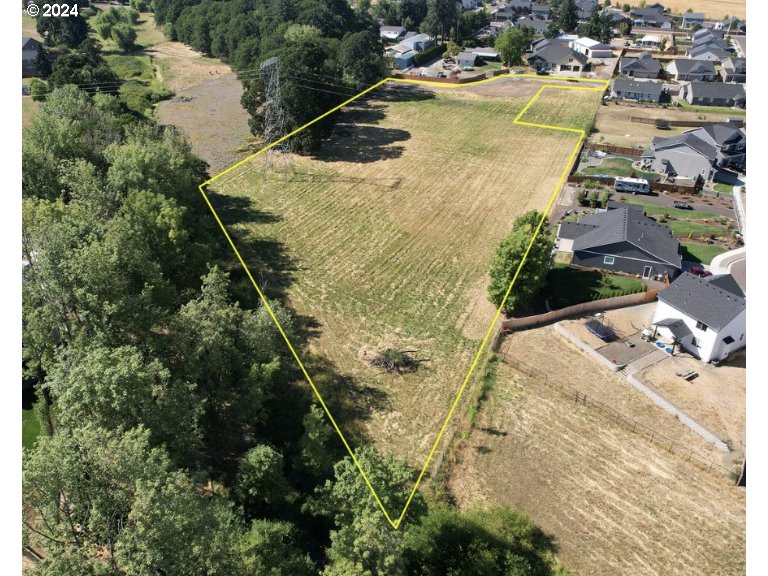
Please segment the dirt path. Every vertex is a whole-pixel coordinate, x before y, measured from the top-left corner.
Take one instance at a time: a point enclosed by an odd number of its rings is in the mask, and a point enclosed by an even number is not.
[[[242,86],[229,66],[216,59],[206,57],[179,42],[164,42],[145,51],[158,62],[157,71],[165,85],[175,93],[175,98],[160,103],[155,111],[159,123],[175,125],[183,129],[190,139],[194,152],[209,164],[212,176],[247,156],[247,152],[241,151],[250,135],[248,124],[248,115],[241,105]]]

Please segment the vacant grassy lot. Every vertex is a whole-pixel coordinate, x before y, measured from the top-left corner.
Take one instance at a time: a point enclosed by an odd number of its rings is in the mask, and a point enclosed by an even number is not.
[[[737,576],[745,573],[745,493],[726,478],[705,471],[624,428],[594,409],[578,404],[555,389],[501,366],[495,387],[479,416],[476,428],[458,452],[450,483],[461,508],[488,502],[505,503],[529,515],[536,524],[555,539],[561,561],[579,574],[598,576],[629,574],[636,576],[690,576]],[[562,368],[570,373],[591,360],[583,358]],[[623,384],[615,380],[607,395],[621,395]],[[583,381],[594,380],[601,369],[594,365]],[[560,349],[550,355],[559,369]],[[658,420],[675,420],[664,414],[655,414]]]
[[[295,170],[287,175],[265,177],[260,156],[222,177],[213,188],[224,197],[213,198],[256,278],[274,295],[284,295],[299,315],[311,319],[310,348],[331,360],[351,391],[364,389],[357,400],[371,415],[364,423],[372,440],[421,466],[495,311],[486,298],[487,271],[498,242],[509,232],[516,217],[526,210],[546,207],[577,139],[576,135],[511,124],[528,99],[504,96],[504,85],[514,92],[523,84],[538,82],[523,80],[497,86],[482,97],[470,89],[424,89],[398,85],[385,87],[372,98],[343,112],[333,135],[317,158],[294,158]],[[556,124],[559,110],[566,121],[584,125],[597,105],[600,92],[547,93],[547,104],[535,113]],[[414,350],[425,361],[416,373],[395,377],[370,368],[365,358],[386,347]]]
[[[622,158],[610,158],[602,160],[600,164],[596,166],[591,166],[581,169],[580,173],[586,175],[606,174],[616,176],[628,177],[634,174],[636,178],[642,178],[654,180],[659,179],[660,175],[652,172],[647,172],[633,168],[632,161]]]
[[[548,296],[556,308],[564,307],[584,302],[644,291],[643,283],[633,278],[618,275],[604,274],[594,271],[575,269],[563,264],[555,264],[548,274],[548,283],[547,290]]]
[[[742,18],[746,18],[746,0],[741,0],[669,0],[664,3],[665,8],[670,8],[672,13],[679,14],[685,13],[689,8],[699,12],[703,12],[707,18],[716,19],[721,19],[727,16],[733,15]]]
[[[717,245],[713,245],[694,242],[682,242],[681,245],[683,249],[683,258],[689,261],[706,264],[709,265],[714,257],[727,251],[727,248]]]
[[[654,137],[670,137],[696,128],[682,127],[675,127],[665,130],[658,129],[652,124],[642,124],[629,121],[631,117],[660,118],[669,120],[708,121],[724,121],[735,116],[730,110],[724,113],[718,109],[708,109],[700,112],[692,111],[685,111],[673,108],[647,107],[625,103],[619,104],[610,103],[599,108],[595,126],[598,131],[590,137],[592,141],[605,144],[630,147],[647,147]]]
[[[37,22],[36,18],[33,18],[28,15],[25,10],[22,10],[22,36],[31,37],[39,41],[42,41],[42,38],[37,32],[36,26]]]

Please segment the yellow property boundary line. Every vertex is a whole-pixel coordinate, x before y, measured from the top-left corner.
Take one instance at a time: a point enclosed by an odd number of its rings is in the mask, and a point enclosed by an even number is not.
[[[490,337],[521,270],[562,185],[586,134],[584,130],[564,127],[524,122],[519,120],[546,89],[562,89],[592,91],[604,91],[610,83],[606,80],[576,79],[560,76],[544,76],[523,74],[511,76],[501,76],[463,84],[450,84],[408,79],[387,78],[375,84],[339,105],[221,172],[199,185],[199,189],[205,201],[247,275],[305,377],[381,510],[389,523],[394,529],[398,529],[419,486]],[[548,80],[554,79],[598,83],[600,87],[557,85],[545,85],[540,88],[516,117],[513,124],[573,133],[579,136],[560,177],[499,307],[496,312],[477,353],[445,419],[442,426],[407,500],[397,519],[393,520],[383,504],[327,406],[291,342],[284,331],[264,294],[253,277],[249,269],[205,192],[205,187],[224,175],[361,97],[388,82],[428,85],[434,87],[457,88],[478,85],[509,77],[516,78],[532,78]]]

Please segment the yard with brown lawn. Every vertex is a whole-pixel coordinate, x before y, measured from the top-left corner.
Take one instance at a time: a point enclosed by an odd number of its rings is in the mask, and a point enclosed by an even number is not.
[[[212,185],[214,202],[253,274],[272,296],[284,297],[300,318],[310,319],[309,351],[328,358],[368,416],[362,423],[366,434],[382,450],[388,450],[421,467],[496,310],[487,300],[487,274],[491,258],[500,240],[511,230],[515,218],[527,210],[546,208],[578,136],[540,128],[512,125],[513,119],[542,84],[539,80],[505,79],[482,86],[455,89],[388,85],[342,112],[333,134],[316,158],[292,156],[293,169],[283,174],[265,174],[262,155],[224,175]],[[582,128],[588,126],[600,99],[600,91],[547,90],[525,120]],[[368,358],[385,348],[413,350],[423,362],[417,372],[394,376],[369,366]]]

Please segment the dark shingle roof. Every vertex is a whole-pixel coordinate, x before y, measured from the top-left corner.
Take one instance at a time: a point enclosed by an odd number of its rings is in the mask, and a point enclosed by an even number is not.
[[[741,288],[733,276],[729,274],[720,274],[704,278],[704,281],[723,290],[742,298],[745,298],[745,295]]]
[[[740,84],[702,82],[691,82],[687,89],[696,97],[724,98],[731,99],[741,99],[745,97],[744,85]]]
[[[743,137],[743,133],[736,127],[728,123],[721,123],[719,124],[712,124],[704,126],[700,129],[707,133],[717,144],[721,146],[732,140],[737,140]]]
[[[635,70],[640,69],[644,70],[648,73],[656,75],[658,74],[661,68],[660,63],[656,60],[647,52],[642,54],[640,58],[622,58],[620,62],[620,70],[622,73],[626,70],[631,69]]]
[[[716,160],[717,156],[717,149],[701,139],[692,132],[687,132],[676,136],[668,138],[655,137],[652,142],[652,148],[656,150],[673,147],[680,145],[686,145],[698,152],[712,161]]]
[[[714,75],[716,71],[712,62],[707,60],[685,59],[680,58],[673,61],[678,74],[688,74],[694,71],[698,73],[710,74]]]
[[[22,51],[26,50],[37,49],[37,46],[40,45],[40,42],[30,37],[22,37]]]
[[[559,64],[562,63],[567,63],[570,58],[576,60],[583,65],[586,65],[588,58],[584,55],[575,51],[570,48],[557,44],[550,44],[536,51],[533,55],[529,57],[529,61],[541,58],[547,62]]]
[[[662,83],[654,82],[641,82],[618,79],[614,81],[613,87],[615,92],[635,92],[654,95],[658,96],[662,94],[663,87]]]
[[[710,53],[714,55],[720,62],[726,59],[730,56],[729,52],[718,47],[707,44],[704,45],[696,46],[688,51],[688,56],[691,58],[695,58]]]
[[[559,227],[558,232],[558,238],[569,239],[575,239],[595,229],[596,226],[578,223],[579,222],[562,222]]]
[[[470,60],[474,62],[476,60],[477,56],[474,52],[470,52],[464,51],[459,53],[456,57],[457,60]]]
[[[722,329],[741,313],[745,310],[746,302],[744,298],[720,287],[717,283],[713,284],[711,279],[702,279],[687,272],[682,274],[669,286],[658,293],[658,299],[675,308],[690,317],[718,331]]]
[[[578,250],[587,250],[622,242],[628,242],[649,254],[680,269],[681,265],[681,256],[679,250],[679,244],[673,235],[669,227],[655,222],[638,211],[626,207],[579,218],[579,224],[595,225],[595,229],[575,239],[573,249]]]
[[[693,334],[682,319],[666,318],[655,323],[656,326],[660,326],[668,328],[674,337],[679,341]]]

